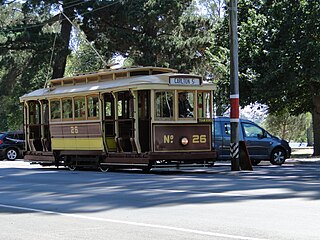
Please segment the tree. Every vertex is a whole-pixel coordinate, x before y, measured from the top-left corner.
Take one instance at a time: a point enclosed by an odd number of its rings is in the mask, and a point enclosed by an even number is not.
[[[284,109],[288,109],[291,114],[297,114],[311,112],[312,114],[314,138],[314,155],[320,155],[320,62],[319,58],[320,52],[320,26],[319,22],[320,8],[320,2],[316,0],[286,1],[282,0],[278,1],[258,1],[239,0],[239,33],[240,37],[239,46],[239,61],[241,68],[240,83],[241,89],[246,89],[241,94],[245,104],[257,101],[261,103],[267,104],[271,113],[276,113],[280,112]]]
[[[289,112],[284,110],[283,112],[275,114],[269,114],[266,119],[263,125],[274,135],[286,140],[290,141],[301,142],[307,142],[307,130],[311,124],[311,114],[301,114],[297,116],[293,116],[289,114]]]
[[[50,52],[48,44],[53,38],[52,32],[48,32],[42,31],[43,24],[39,25],[39,21],[43,20],[39,14],[35,14],[24,9],[23,4],[19,1],[12,1],[8,3],[4,2],[0,9],[0,23],[1,27],[0,34],[0,99],[2,103],[0,110],[0,130],[17,129],[21,128],[22,122],[22,107],[19,103],[19,97],[27,91],[43,86],[47,72],[43,70],[48,67]]]
[[[115,1],[113,5],[109,2],[104,11],[98,11],[86,14],[80,8],[78,13],[83,14],[82,29],[88,37],[88,41],[94,41],[95,45],[105,56],[107,52],[114,54],[120,54],[126,57],[133,59],[136,65],[152,65],[176,68],[184,72],[188,72],[201,63],[203,59],[204,50],[206,46],[210,45],[210,39],[207,31],[211,28],[210,21],[197,15],[189,14],[192,9],[192,0],[175,1],[169,0],[156,1],[152,0],[138,0],[136,1]],[[103,7],[105,3],[97,2],[91,8],[98,9]]]

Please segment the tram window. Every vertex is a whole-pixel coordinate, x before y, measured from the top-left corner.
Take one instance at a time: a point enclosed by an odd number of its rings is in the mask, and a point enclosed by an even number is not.
[[[112,116],[112,102],[105,102],[105,116],[108,117]]]
[[[209,118],[211,117],[210,112],[211,100],[211,96],[210,92],[198,92],[198,117],[201,118]]]
[[[51,119],[54,120],[60,120],[61,118],[61,109],[60,100],[52,100],[51,102],[50,100],[51,115]]]
[[[72,100],[71,98],[69,99],[63,99],[62,102],[62,116],[63,120],[72,120],[73,115],[72,112]]]
[[[88,112],[88,118],[95,119],[99,117],[99,100],[97,96],[89,96],[88,98],[87,96]]]
[[[174,92],[172,91],[162,91],[160,92],[156,92],[155,104],[156,110],[156,117],[159,118],[172,118],[173,116],[173,106]]]
[[[43,120],[44,124],[48,124],[49,122],[49,106],[47,102],[44,102],[43,105]]]
[[[38,102],[33,101],[29,103],[29,123],[32,124],[40,124],[40,106],[39,102]]]
[[[140,119],[147,119],[149,116],[149,98],[149,92],[147,91],[139,91],[138,94],[138,115]]]
[[[129,91],[125,91],[123,92],[119,92],[118,95],[118,102],[117,106],[118,110],[118,117],[124,119],[128,119],[133,117],[133,108],[134,110],[133,98]]]
[[[85,118],[85,98],[83,97],[77,97],[79,98],[74,98],[74,109],[75,119],[80,120],[86,119]]]
[[[179,118],[193,118],[194,116],[193,109],[194,111],[194,93],[192,92],[187,92],[183,91],[185,92],[179,92],[178,95],[179,116]]]
[[[108,93],[109,94],[105,94],[104,100],[105,98],[105,117],[109,119],[112,118],[113,115],[114,103],[112,94]]]
[[[118,111],[118,117],[122,117],[123,115],[123,111],[122,100],[118,100],[118,105],[117,103]]]

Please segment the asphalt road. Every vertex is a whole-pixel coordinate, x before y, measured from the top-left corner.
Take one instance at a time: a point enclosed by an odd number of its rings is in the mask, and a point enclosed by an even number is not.
[[[292,161],[282,166],[272,166],[267,163],[255,167],[253,172],[244,171],[231,173],[229,164],[221,163],[210,169],[155,171],[150,174],[143,174],[139,170],[110,172],[104,173],[91,170],[71,172],[65,169],[47,168],[18,161],[0,161],[0,239],[46,239],[78,239],[122,239],[126,240],[145,239],[268,239],[320,239],[320,162],[301,163]]]

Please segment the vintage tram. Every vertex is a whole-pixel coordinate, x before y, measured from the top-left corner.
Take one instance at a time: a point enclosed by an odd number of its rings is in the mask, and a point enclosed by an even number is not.
[[[48,87],[38,89],[19,98],[24,107],[24,127],[26,138],[25,161],[36,163],[46,166],[65,166],[72,170],[78,167],[97,167],[102,171],[106,171],[111,168],[140,168],[146,171],[156,167],[205,166],[212,166],[217,156],[215,151],[212,147],[212,117],[214,84],[204,81],[200,76],[189,74],[180,74],[175,69],[155,67],[135,67],[129,68],[102,70],[98,72],[50,80]]]

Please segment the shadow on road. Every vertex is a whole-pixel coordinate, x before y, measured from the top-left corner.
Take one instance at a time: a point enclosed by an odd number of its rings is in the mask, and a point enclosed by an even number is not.
[[[42,168],[38,166],[31,168],[0,168],[0,204],[6,204],[71,213],[95,212],[125,208],[141,208],[171,206],[185,204],[210,204],[231,202],[235,203],[243,201],[260,200],[278,200],[292,198],[303,198],[311,200],[320,200],[320,179],[319,165],[305,164],[287,164],[280,167],[267,165],[255,167],[254,172],[230,172],[230,166],[222,164],[211,169],[178,171],[154,171],[149,174],[144,174],[137,170],[126,170],[103,173],[95,171],[77,171],[71,172],[67,170],[51,168]],[[6,208],[0,208],[0,212],[12,212]]]

